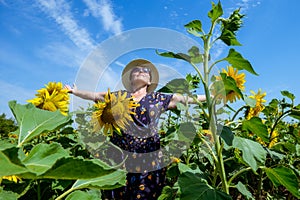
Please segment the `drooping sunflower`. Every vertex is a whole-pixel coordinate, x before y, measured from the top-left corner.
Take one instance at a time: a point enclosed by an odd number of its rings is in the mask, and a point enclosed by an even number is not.
[[[63,88],[63,84],[60,82],[50,82],[44,86],[46,87],[39,90],[37,90],[37,94],[34,95],[37,97],[26,101],[29,102],[33,104],[38,108],[45,110],[53,111],[60,110],[60,111],[63,115],[67,115],[68,111],[69,101],[69,97],[68,90]]]
[[[248,97],[256,100],[256,104],[254,108],[250,107],[247,114],[247,117],[246,117],[248,120],[255,116],[258,116],[259,113],[265,109],[264,104],[266,101],[267,100],[263,99],[266,95],[266,92],[262,93],[261,89],[260,88],[256,94],[255,92],[251,90],[252,96],[250,96]]]
[[[268,131],[270,135],[269,142],[268,144],[265,142],[259,137],[255,138],[257,139],[255,140],[264,146],[270,148],[272,148],[278,141],[279,134],[277,130],[273,130],[272,134],[270,129],[268,129]]]
[[[227,69],[222,69],[222,73],[224,73],[228,76],[234,79],[236,83],[236,85],[242,92],[245,88],[244,83],[246,82],[245,77],[245,73],[237,73],[239,72],[238,70],[233,68],[232,66],[228,66]],[[223,97],[224,101],[225,102],[230,101],[231,103],[241,98],[240,94],[239,94],[232,90],[233,91],[229,91],[226,95],[226,97]],[[222,80],[222,77],[217,75],[216,80]]]
[[[268,148],[272,148],[278,141],[279,134],[278,134],[277,130],[274,130],[271,135],[270,138],[270,142],[268,146]]]
[[[127,92],[123,92],[123,95],[120,90],[116,96],[115,93],[111,93],[109,89],[105,96],[103,102],[97,102],[94,106],[95,110],[92,115],[92,123],[94,127],[94,131],[99,131],[103,129],[103,133],[108,136],[112,134],[115,129],[120,135],[121,129],[125,129],[129,122],[129,121],[133,121],[131,114],[135,114],[134,109],[139,106],[132,98],[127,98]]]
[[[17,177],[19,176],[12,175],[10,176],[3,176],[2,179],[4,179],[15,182],[15,183],[19,183],[17,182],[21,181],[21,178]]]

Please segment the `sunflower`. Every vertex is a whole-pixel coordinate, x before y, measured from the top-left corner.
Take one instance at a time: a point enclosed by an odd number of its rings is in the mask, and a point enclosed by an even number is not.
[[[97,102],[94,106],[95,110],[92,115],[92,123],[94,127],[94,131],[99,131],[103,129],[104,135],[112,135],[114,128],[120,135],[121,129],[125,129],[129,122],[133,120],[130,114],[134,114],[136,113],[132,110],[139,106],[132,98],[127,98],[127,92],[121,93],[123,92],[119,91],[117,97],[113,92],[112,94],[109,89],[104,98],[104,102]]]
[[[19,176],[12,175],[10,176],[3,176],[2,179],[4,179],[17,183],[22,180],[20,179],[22,178],[17,177]]]
[[[278,141],[278,137],[279,135],[277,131],[278,130],[274,130],[271,135],[270,140],[270,144],[269,142],[268,148],[272,148]]]
[[[277,130],[274,130],[272,133],[272,135],[270,129],[268,129],[269,134],[271,134],[269,140],[269,144],[268,144],[265,142],[259,137],[255,138],[257,139],[255,140],[261,144],[266,147],[271,148],[278,142],[279,132],[278,134]]]
[[[39,90],[37,90],[36,98],[26,101],[33,104],[38,108],[45,110],[53,111],[60,110],[60,111],[63,115],[67,115],[68,111],[69,99],[68,89],[63,89],[63,84],[60,82],[50,82],[44,86],[46,87]]]
[[[236,83],[236,85],[239,89],[243,91],[245,88],[244,83],[246,82],[245,77],[245,73],[242,73],[238,74],[239,71],[238,70],[233,68],[232,66],[228,66],[227,69],[222,69],[222,73],[224,73],[228,76],[234,79]],[[226,94],[226,98],[224,97],[223,96],[224,102],[230,101],[232,103],[238,99],[242,98],[241,97],[240,94],[236,93],[235,91],[231,90]],[[216,80],[222,80],[222,77],[217,75]]]
[[[262,99],[266,96],[266,92],[262,93],[261,89],[260,88],[256,94],[254,91],[251,90],[250,92],[254,95],[248,97],[256,100],[256,104],[254,108],[250,107],[246,117],[248,120],[255,116],[259,116],[257,115],[265,108],[263,104],[264,103],[267,101],[264,99]]]

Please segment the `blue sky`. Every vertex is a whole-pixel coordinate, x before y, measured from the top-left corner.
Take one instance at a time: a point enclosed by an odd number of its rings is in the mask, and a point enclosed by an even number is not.
[[[162,83],[177,77],[184,77],[186,73],[193,72],[193,69],[181,61],[160,57],[155,54],[155,49],[159,48],[163,50],[167,49],[170,44],[182,45],[183,50],[189,43],[185,40],[198,40],[185,31],[184,25],[193,20],[198,19],[202,21],[204,28],[208,26],[209,20],[206,13],[211,9],[211,0],[153,0],[149,1],[131,0],[116,1],[106,0],[80,0],[76,1],[58,0],[38,0],[34,1],[8,0],[0,0],[0,92],[0,112],[12,116],[8,107],[8,101],[15,100],[24,105],[27,99],[33,98],[36,90],[41,88],[50,81],[62,82],[66,84],[76,83],[83,88],[95,90],[105,90],[109,87],[113,89],[118,87],[120,83],[120,74],[124,66],[132,59],[142,57],[150,60],[160,68]],[[299,103],[300,91],[298,84],[299,66],[298,62],[300,41],[298,37],[300,33],[297,10],[300,5],[300,1],[296,0],[222,0],[222,4],[226,18],[233,9],[241,7],[242,13],[246,14],[243,27],[237,34],[238,40],[244,45],[234,48],[250,61],[259,76],[255,76],[246,72],[246,94],[250,94],[250,90],[256,91],[260,88],[267,93],[267,101],[281,96],[280,90],[288,90],[296,95],[296,102]],[[150,39],[150,46],[145,45],[138,38],[129,41],[131,46],[128,50],[121,42],[110,46],[116,37],[125,34],[123,33],[146,35],[143,41]],[[107,51],[109,46],[109,51],[120,52],[112,57],[112,62],[94,60],[93,56],[98,50]],[[222,45],[217,45],[212,52],[212,57],[216,59],[221,58],[227,54],[228,48]],[[165,30],[178,38],[185,37],[183,41],[159,35]],[[96,69],[89,74],[84,70]],[[151,42],[156,45],[151,47]]]

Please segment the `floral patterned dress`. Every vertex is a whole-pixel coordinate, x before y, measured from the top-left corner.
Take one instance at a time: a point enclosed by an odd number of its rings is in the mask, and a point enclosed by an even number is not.
[[[145,199],[149,200],[153,199],[157,199],[165,185],[166,177],[166,168],[162,161],[162,153],[160,150],[160,140],[158,132],[159,118],[162,113],[167,110],[170,101],[172,97],[172,95],[163,94],[158,92],[152,92],[143,97],[139,102],[140,106],[135,109],[136,115],[132,115],[134,122],[130,124],[126,130],[121,135],[113,134],[110,139],[112,143],[122,149],[122,155],[119,155],[119,161],[126,160],[124,164],[127,172],[126,186],[112,190],[107,190],[103,192],[104,199],[118,199],[116,200],[124,199],[128,200]],[[130,97],[129,92],[127,97]]]

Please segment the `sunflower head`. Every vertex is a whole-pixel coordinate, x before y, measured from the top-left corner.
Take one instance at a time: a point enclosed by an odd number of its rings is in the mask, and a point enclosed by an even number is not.
[[[277,130],[274,130],[271,135],[270,138],[270,142],[268,146],[268,148],[272,148],[278,141],[279,133],[278,134]]]
[[[228,66],[227,69],[222,69],[222,73],[226,74],[229,78],[230,77],[235,80],[236,86],[242,91],[244,91],[245,88],[244,83],[246,82],[245,77],[245,73],[239,73],[239,71],[238,70],[233,68],[232,66]],[[232,102],[231,103],[241,98],[240,94],[233,90],[229,90],[231,91],[226,91],[226,96],[222,96],[223,101],[224,99],[224,103],[226,103],[228,101]],[[222,81],[222,77],[220,76],[216,76],[216,80],[218,81]]]
[[[131,120],[133,121],[131,114],[135,114],[134,109],[139,106],[132,98],[127,98],[127,92],[118,91],[117,96],[115,93],[111,93],[109,89],[104,98],[104,101],[94,104],[95,111],[93,112],[92,119],[92,123],[95,131],[99,131],[103,129],[104,135],[111,135],[115,129],[120,135],[121,129],[124,130]]]
[[[63,115],[67,115],[68,111],[69,101],[69,97],[68,90],[63,88],[63,84],[60,82],[50,82],[44,86],[46,87],[39,90],[37,90],[37,94],[34,95],[37,97],[30,100],[27,100],[27,102],[34,104],[36,107],[45,110],[53,111],[60,110],[60,111]]]
[[[248,120],[255,116],[258,116],[260,112],[264,110],[265,107],[264,104],[266,101],[267,100],[263,99],[266,95],[266,92],[262,93],[261,89],[260,88],[256,94],[255,92],[251,90],[252,95],[248,97],[256,100],[256,104],[255,107],[250,107],[246,116],[246,117]]]

